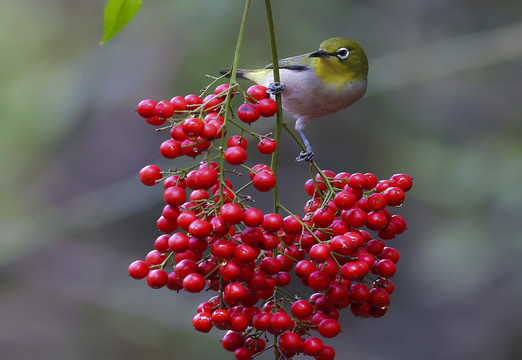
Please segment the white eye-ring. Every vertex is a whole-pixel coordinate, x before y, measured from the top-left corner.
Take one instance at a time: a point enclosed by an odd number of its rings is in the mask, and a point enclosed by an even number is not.
[[[344,60],[348,58],[350,53],[348,49],[346,48],[339,48],[336,53],[336,55],[340,60]]]

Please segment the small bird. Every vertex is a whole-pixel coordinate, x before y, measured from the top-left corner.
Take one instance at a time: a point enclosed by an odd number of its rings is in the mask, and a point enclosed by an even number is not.
[[[247,79],[266,87],[271,94],[281,93],[282,99],[282,107],[296,118],[295,128],[302,137],[306,150],[300,153],[296,161],[313,161],[313,150],[304,133],[304,129],[309,122],[320,117],[337,112],[353,104],[363,96],[367,87],[368,61],[364,49],[355,41],[341,37],[333,37],[321,43],[317,51],[279,60],[280,84],[274,82],[272,63],[268,65],[263,69],[247,70],[237,70],[237,78]],[[221,74],[228,73],[224,69]]]

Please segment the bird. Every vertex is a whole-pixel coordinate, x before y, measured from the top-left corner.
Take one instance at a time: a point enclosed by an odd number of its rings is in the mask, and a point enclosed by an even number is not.
[[[280,83],[274,83],[273,64],[268,65],[262,69],[255,69],[251,70],[241,69],[237,70],[236,79],[246,79],[267,87],[267,91],[273,95],[281,92],[282,108],[296,118],[295,127],[303,141],[305,148],[295,160],[300,161],[313,161],[314,152],[304,132],[305,128],[310,121],[337,112],[346,108],[362,98],[366,91],[369,66],[367,57],[363,47],[353,40],[342,37],[334,37],[326,40],[321,43],[318,50],[300,55],[278,60],[280,79]],[[220,74],[227,74],[228,70],[221,70]]]

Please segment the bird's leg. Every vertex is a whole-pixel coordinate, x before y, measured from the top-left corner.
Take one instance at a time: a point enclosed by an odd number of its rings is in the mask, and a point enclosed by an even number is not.
[[[273,82],[269,84],[267,88],[267,93],[274,95],[281,93],[286,87],[286,85],[282,83],[277,82]]]
[[[313,150],[309,142],[306,137],[303,129],[298,130],[298,131],[304,143],[306,149],[300,153],[300,154],[296,159],[296,161],[307,161],[311,162],[313,159],[314,155]]]

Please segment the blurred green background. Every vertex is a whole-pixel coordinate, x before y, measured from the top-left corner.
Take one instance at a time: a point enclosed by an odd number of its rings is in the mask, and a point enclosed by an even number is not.
[[[221,349],[218,339],[222,332],[196,333],[190,324],[195,304],[206,299],[208,294],[190,296],[163,290],[154,291],[127,276],[127,264],[149,252],[157,235],[155,221],[162,208],[161,189],[141,186],[136,173],[148,163],[170,166],[158,157],[158,147],[165,136],[140,120],[133,110],[141,98],[165,99],[199,91],[206,83],[205,75],[231,65],[243,1],[145,1],[136,19],[107,45],[99,46],[105,0],[49,1],[3,0],[0,15],[0,170],[1,207],[0,228],[0,359],[232,359],[233,355]],[[514,0],[488,1],[297,1],[273,1],[279,53],[283,57],[314,50],[322,40],[337,35],[352,37],[364,46],[370,61],[369,89],[365,98],[347,110],[310,124],[307,131],[323,170],[373,172],[381,179],[402,171],[414,177],[414,187],[399,213],[407,219],[409,230],[390,244],[402,252],[391,309],[383,319],[360,319],[342,313],[343,335],[328,342],[336,347],[338,359],[477,359],[522,359],[522,232],[522,2]],[[280,172],[283,203],[299,212],[306,200],[302,185],[310,175],[307,166],[293,161],[299,150],[285,134]],[[240,63],[241,67],[258,67],[270,62],[263,1],[253,1]],[[271,130],[273,125],[268,119],[256,129]],[[268,158],[254,155],[252,164]]]

